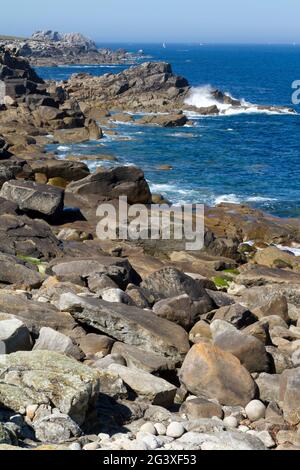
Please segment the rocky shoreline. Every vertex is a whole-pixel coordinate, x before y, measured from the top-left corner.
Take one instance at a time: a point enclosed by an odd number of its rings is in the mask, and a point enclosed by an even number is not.
[[[38,31],[31,36],[31,38],[26,39],[10,38],[0,37],[0,46],[4,46],[13,51],[17,51],[20,56],[27,58],[32,66],[47,67],[82,64],[86,65],[91,64],[133,64],[143,57],[143,52],[131,53],[123,49],[114,50],[106,48],[98,48],[95,42],[85,37],[79,33],[62,33],[51,31]]]
[[[34,73],[27,61],[2,48],[0,55],[0,81],[3,90],[0,107],[0,354],[0,449],[141,450],[300,450],[300,259],[291,251],[300,244],[300,220],[280,219],[242,205],[225,204],[205,210],[205,247],[192,253],[184,250],[184,241],[100,241],[96,235],[96,207],[103,201],[114,202],[121,195],[127,195],[129,204],[150,204],[160,196],[152,195],[141,169],[115,166],[92,173],[84,163],[74,160],[60,160],[44,149],[49,144],[100,140],[114,120],[131,119],[124,111],[147,111],[155,114],[143,119],[145,125],[177,126],[187,124],[183,111],[190,88],[185,78],[174,76],[168,64],[147,63],[115,76],[93,77],[78,75],[61,84],[46,83]],[[218,94],[218,100],[230,100],[226,94]]]

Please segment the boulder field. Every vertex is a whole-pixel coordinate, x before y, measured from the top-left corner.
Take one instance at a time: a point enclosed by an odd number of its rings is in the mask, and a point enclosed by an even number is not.
[[[130,69],[120,75],[103,78],[74,77],[63,86],[43,82],[35,75],[26,61],[3,50],[0,55],[0,80],[27,74],[30,87],[4,96],[0,117],[0,449],[139,450],[233,450],[300,449],[300,262],[290,249],[300,241],[300,220],[282,220],[244,206],[225,204],[205,210],[205,238],[203,250],[185,252],[185,240],[99,240],[96,233],[97,222],[96,211],[99,202],[110,202],[116,206],[118,196],[127,196],[128,205],[142,203],[149,207],[154,198],[142,171],[138,168],[117,166],[91,173],[86,165],[75,160],[59,160],[44,148],[49,141],[70,142],[100,139],[103,134],[98,124],[100,118],[111,119],[99,104],[117,102],[141,107],[150,93],[159,100],[168,94],[169,104],[178,103],[190,88],[184,78],[174,76],[168,64],[144,64],[138,68],[140,82],[133,84],[138,69]],[[92,107],[84,93],[93,81],[103,90],[97,106]],[[179,107],[177,117],[184,120]],[[168,116],[165,123],[176,122]]]

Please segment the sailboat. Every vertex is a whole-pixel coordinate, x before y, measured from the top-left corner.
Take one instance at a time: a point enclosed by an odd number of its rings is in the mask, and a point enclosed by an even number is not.
[[[162,46],[165,50],[167,47],[165,41]]]

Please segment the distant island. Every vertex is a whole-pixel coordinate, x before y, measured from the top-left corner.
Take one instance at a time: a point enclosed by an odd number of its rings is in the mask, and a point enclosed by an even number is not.
[[[49,30],[36,32],[29,38],[22,38],[11,36],[6,36],[0,35],[0,46],[5,46],[15,52],[20,56],[27,58],[32,65],[37,66],[53,66],[79,64],[125,64],[136,63],[138,59],[142,57],[142,53],[140,51],[135,54],[122,49],[113,50],[106,48],[98,48],[95,42],[78,33],[61,33]]]

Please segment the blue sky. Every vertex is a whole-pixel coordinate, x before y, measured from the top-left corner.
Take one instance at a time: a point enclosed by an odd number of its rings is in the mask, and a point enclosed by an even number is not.
[[[100,42],[214,42],[263,43],[272,42],[283,43],[300,42],[300,0],[294,0],[104,0],[43,0],[11,0],[2,2],[1,9],[0,34],[29,35],[34,31],[40,29],[51,29],[68,32],[79,31]]]

